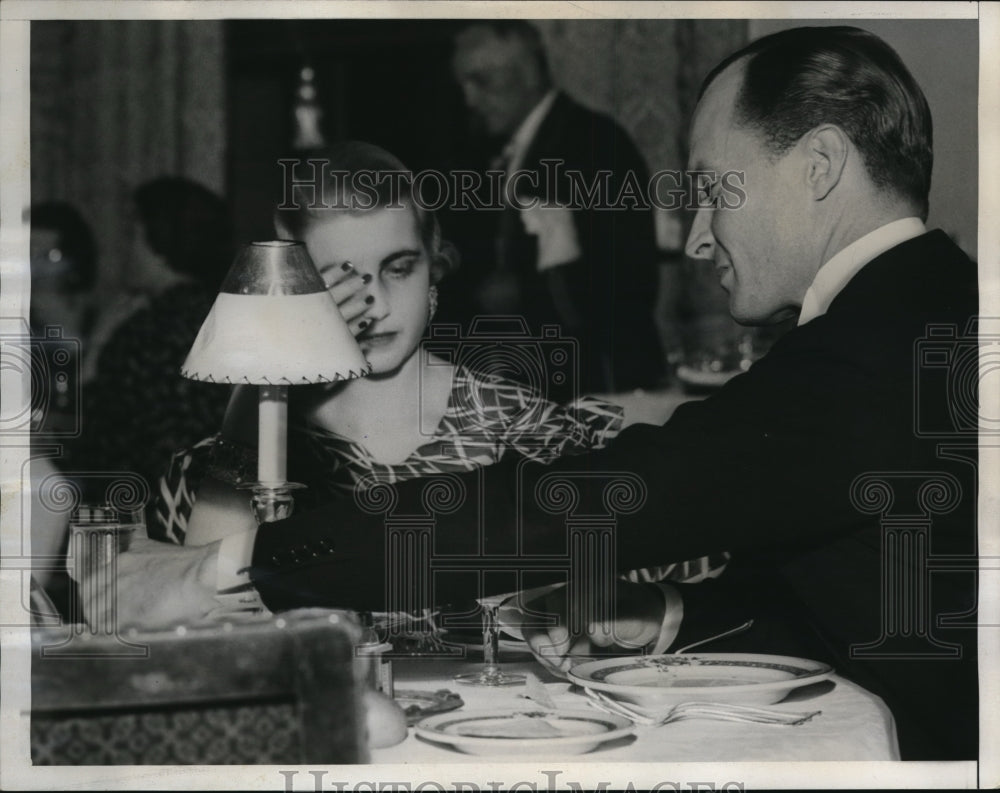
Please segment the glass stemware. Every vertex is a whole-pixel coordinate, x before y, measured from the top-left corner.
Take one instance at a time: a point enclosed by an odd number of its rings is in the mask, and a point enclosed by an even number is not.
[[[458,683],[493,687],[502,686],[522,685],[526,683],[527,675],[505,673],[501,668],[499,661],[499,641],[500,627],[498,613],[503,597],[479,600],[482,608],[484,661],[482,671],[455,675],[454,680]]]

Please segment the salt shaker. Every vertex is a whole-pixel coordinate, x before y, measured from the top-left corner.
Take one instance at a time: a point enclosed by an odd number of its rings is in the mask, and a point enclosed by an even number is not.
[[[371,689],[382,693],[391,698],[395,695],[391,659],[385,658],[384,653],[392,651],[393,645],[389,642],[383,642],[372,624],[372,615],[364,612],[360,617],[365,627],[360,642],[355,646],[356,655],[367,660],[368,665],[366,672],[368,685]]]

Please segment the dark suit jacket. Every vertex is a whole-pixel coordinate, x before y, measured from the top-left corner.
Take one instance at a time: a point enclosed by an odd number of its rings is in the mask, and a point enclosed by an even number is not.
[[[663,427],[631,426],[608,449],[543,465],[497,465],[445,485],[466,496],[433,511],[430,554],[436,603],[457,601],[475,589],[477,576],[447,572],[458,554],[467,554],[470,567],[528,566],[545,555],[554,560],[566,556],[568,527],[584,525],[586,516],[603,515],[613,539],[591,557],[621,570],[727,550],[735,557],[720,581],[684,587],[685,616],[678,644],[753,616],[755,629],[713,649],[787,653],[822,659],[883,697],[896,715],[904,758],[951,759],[975,757],[977,719],[975,602],[976,410],[976,339],[965,335],[978,309],[976,267],[943,233],[931,231],[876,258],[857,273],[824,315],[791,331],[747,372],[705,401],[683,405]],[[385,541],[396,515],[424,513],[443,502],[426,498],[426,484],[418,480],[394,487],[394,509],[371,501],[363,511],[338,508],[261,527],[251,573],[266,603],[278,608],[311,603],[381,607],[399,553]],[[334,542],[332,554],[318,548],[319,539]]]
[[[575,206],[574,219],[582,256],[572,263],[539,273],[537,238],[525,231],[518,208],[479,212],[476,218],[466,211],[445,222],[447,234],[469,228],[460,243],[465,263],[451,286],[467,301],[489,274],[498,269],[511,274],[518,293],[503,313],[522,315],[536,335],[543,325],[558,325],[579,344],[580,377],[577,383],[550,384],[548,395],[560,401],[588,392],[607,392],[655,385],[664,370],[664,359],[652,315],[659,283],[652,211],[623,201],[624,209],[611,209],[630,173],[644,201],[649,176],[644,160],[626,132],[609,117],[590,111],[559,92],[530,145],[519,168],[539,174],[538,191],[528,188],[526,179],[519,180],[520,193]],[[585,192],[603,171],[609,175],[592,205],[573,199],[570,173],[578,174]],[[483,220],[492,226],[481,232]],[[449,291],[448,279],[441,287]]]

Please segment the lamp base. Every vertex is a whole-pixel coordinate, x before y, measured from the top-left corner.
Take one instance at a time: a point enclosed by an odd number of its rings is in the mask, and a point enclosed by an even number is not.
[[[292,515],[294,508],[294,499],[290,491],[297,489],[305,489],[305,485],[299,483],[287,482],[276,484],[256,482],[242,485],[239,489],[248,489],[252,490],[251,506],[258,525],[287,518]]]

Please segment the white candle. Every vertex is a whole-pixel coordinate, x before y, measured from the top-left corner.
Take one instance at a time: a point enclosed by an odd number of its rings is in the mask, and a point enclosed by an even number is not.
[[[259,400],[258,467],[258,482],[271,485],[284,483],[287,479],[287,386],[261,386]]]

